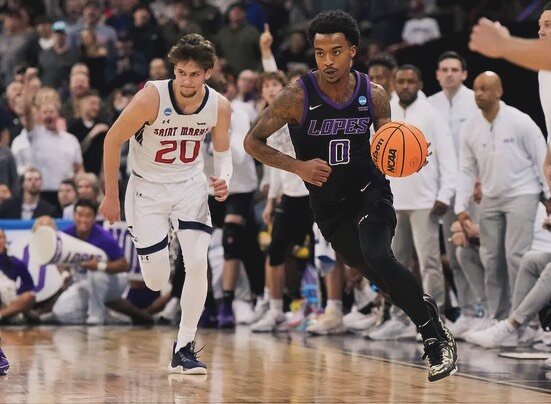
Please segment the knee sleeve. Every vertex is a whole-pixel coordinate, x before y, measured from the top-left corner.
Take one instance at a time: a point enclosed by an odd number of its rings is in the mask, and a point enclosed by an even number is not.
[[[244,230],[244,226],[240,224],[228,222],[224,224],[223,233],[223,237],[224,259],[242,259],[244,250],[243,246],[245,233]]]
[[[145,283],[148,288],[154,291],[159,291],[168,283],[170,275],[170,270],[169,251],[167,246],[162,248],[162,249],[149,254],[140,254],[140,250],[138,253],[140,264],[141,272]]]

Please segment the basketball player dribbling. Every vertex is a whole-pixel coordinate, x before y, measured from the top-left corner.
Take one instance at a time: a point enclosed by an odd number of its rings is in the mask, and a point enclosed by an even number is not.
[[[209,179],[217,201],[226,200],[232,168],[228,131],[231,111],[229,101],[204,83],[211,75],[216,56],[213,45],[198,34],[188,34],[181,38],[167,55],[174,68],[175,79],[149,82],[133,99],[110,129],[105,139],[104,152],[105,197],[99,210],[111,224],[120,217],[118,181],[121,144],[130,139],[129,163],[133,171],[127,187],[125,202],[126,221],[139,256],[144,281],[150,289],[157,291],[168,283],[170,272],[168,244],[171,227],[176,231],[185,263],[186,276],[181,297],[181,318],[177,340],[174,344],[169,372],[191,374],[206,374],[206,365],[197,359],[194,338],[207,293],[207,254],[212,232],[211,219],[207,202],[207,179],[203,172],[202,144],[207,132],[211,131],[214,153],[214,176]]]
[[[390,121],[390,106],[388,96],[382,87],[370,82],[368,76],[350,69],[359,41],[359,31],[356,21],[346,13],[339,10],[320,13],[312,20],[308,28],[308,39],[314,47],[317,68],[283,89],[273,103],[261,112],[245,139],[245,148],[251,155],[265,164],[297,174],[303,179],[310,193],[310,203],[317,223],[323,235],[343,258],[345,263],[379,286],[414,322],[422,336],[426,356],[429,361],[428,381],[435,381],[455,373],[457,357],[456,345],[453,337],[441,320],[434,300],[428,295],[424,295],[421,286],[407,268],[397,261],[391,249],[391,242],[396,224],[396,216],[392,204],[393,198],[388,181],[375,166],[370,155],[370,124],[377,129]],[[266,144],[266,138],[288,123],[297,159],[281,153]]]

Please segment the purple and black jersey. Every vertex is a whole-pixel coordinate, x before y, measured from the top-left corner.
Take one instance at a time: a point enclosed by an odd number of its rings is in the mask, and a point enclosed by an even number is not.
[[[17,283],[17,295],[34,290],[34,283],[26,264],[22,261],[12,256],[9,256],[5,253],[0,253],[0,271],[4,273],[10,279]]]
[[[344,104],[337,104],[321,91],[312,70],[297,81],[304,91],[304,105],[302,121],[297,125],[288,125],[297,158],[304,161],[316,158],[326,160],[333,170],[324,186],[319,187],[306,183],[311,198],[319,201],[336,202],[359,191],[369,183],[388,184],[384,176],[373,163],[370,152],[370,127],[373,122],[373,110],[370,81],[367,75],[351,70],[356,78],[356,86],[352,95]]]
[[[122,250],[119,246],[111,233],[105,230],[99,224],[94,224],[89,235],[85,241],[99,248],[105,252],[109,261],[113,261],[122,258],[124,255]],[[63,231],[65,233],[76,238],[77,238],[76,227],[72,226]]]

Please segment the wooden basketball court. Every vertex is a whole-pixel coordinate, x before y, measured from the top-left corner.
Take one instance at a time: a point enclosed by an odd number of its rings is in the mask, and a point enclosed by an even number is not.
[[[467,345],[460,345],[461,368],[458,374],[435,383],[428,383],[418,342],[377,342],[351,336],[305,338],[303,334],[265,335],[252,334],[247,327],[234,331],[200,330],[197,347],[205,346],[199,357],[209,365],[207,376],[168,375],[167,369],[172,342],[177,330],[170,327],[147,328],[125,327],[77,327],[3,328],[0,332],[3,348],[11,364],[8,375],[0,377],[0,403],[91,403],[102,402],[185,403],[220,402],[243,403],[255,402],[274,403],[352,402],[365,403],[381,402],[454,403],[538,403],[551,402],[551,385],[543,381],[536,388],[527,383],[520,384],[518,372],[530,371],[518,367],[518,361],[498,360],[496,351],[473,350]],[[474,376],[486,367],[489,373],[503,373],[506,377],[497,378]],[[540,362],[531,361],[531,366],[537,364],[533,379],[542,378]]]

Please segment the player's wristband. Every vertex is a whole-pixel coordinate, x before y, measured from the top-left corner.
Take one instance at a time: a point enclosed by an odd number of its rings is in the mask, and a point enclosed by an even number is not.
[[[97,263],[97,270],[100,271],[105,272],[107,269],[107,263],[102,261]]]
[[[226,151],[220,152],[213,150],[214,162],[214,173],[215,177],[224,179],[228,187],[232,176],[233,170],[232,157],[230,148]]]

